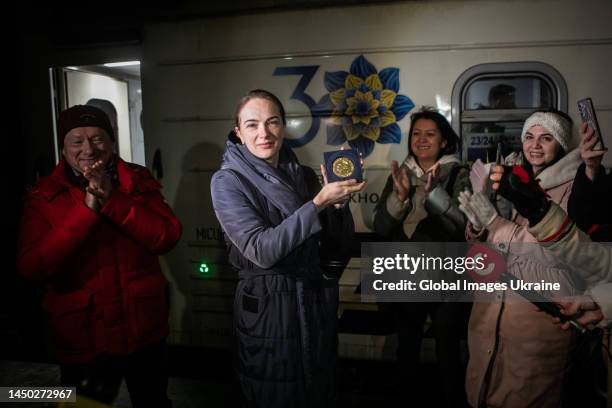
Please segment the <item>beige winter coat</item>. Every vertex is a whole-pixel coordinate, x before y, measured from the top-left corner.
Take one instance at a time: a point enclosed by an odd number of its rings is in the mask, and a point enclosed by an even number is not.
[[[552,324],[550,316],[537,310],[532,304],[521,300],[509,291],[504,294],[496,293],[487,301],[474,303],[469,323],[468,342],[470,357],[466,378],[466,389],[471,406],[506,407],[560,407],[562,380],[568,368],[570,352],[576,337],[571,331],[564,331]],[[522,254],[523,251],[533,251],[537,240],[529,233],[527,220],[515,214],[512,221],[497,217],[489,229],[488,241],[494,243],[500,251],[507,252],[507,270],[524,281],[538,282],[543,278],[546,282],[559,281],[566,292],[558,295],[573,295],[572,288],[577,284],[561,262],[542,248],[538,253]],[[543,171],[538,177],[540,184],[553,201],[565,209],[571,190],[573,179],[580,161],[579,151],[573,150],[558,162]],[[517,244],[526,242],[535,244],[521,247]]]

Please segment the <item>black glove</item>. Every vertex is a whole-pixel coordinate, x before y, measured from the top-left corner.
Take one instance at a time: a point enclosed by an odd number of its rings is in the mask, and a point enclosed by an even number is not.
[[[550,208],[550,202],[547,195],[535,179],[532,173],[520,166],[504,166],[504,172],[498,190],[499,194],[513,203],[518,213],[529,221],[530,227],[541,221]]]

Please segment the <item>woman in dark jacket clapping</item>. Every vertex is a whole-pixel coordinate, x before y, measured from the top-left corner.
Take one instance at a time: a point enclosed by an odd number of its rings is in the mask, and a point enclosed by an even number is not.
[[[468,170],[460,162],[456,155],[459,143],[458,137],[444,117],[438,112],[426,108],[411,115],[411,126],[409,131],[408,154],[402,164],[392,161],[391,173],[374,212],[374,230],[387,241],[402,242],[408,241],[425,242],[464,241],[465,218],[458,208],[458,194],[470,186]],[[419,362],[424,326],[427,316],[431,316],[436,346],[436,354],[440,370],[441,396],[445,406],[461,406],[465,404],[465,395],[463,389],[464,368],[460,358],[460,340],[466,330],[471,303],[430,302],[422,303],[393,303],[392,308],[395,313],[398,336],[398,348],[399,376],[403,388],[417,393],[425,384],[421,383],[423,377]]]
[[[273,94],[262,90],[253,90],[240,100],[235,113],[235,134],[227,141],[221,168],[213,177],[211,187],[214,210],[226,235],[229,247],[229,261],[240,272],[234,305],[234,325],[236,341],[235,364],[242,390],[249,407],[324,407],[332,404],[333,394],[334,364],[337,351],[337,312],[338,294],[337,277],[325,275],[321,267],[321,259],[347,252],[354,229],[353,220],[347,206],[341,204],[353,193],[362,190],[365,184],[351,180],[327,183],[321,188],[313,170],[299,164],[295,155],[283,142],[285,135],[285,114],[282,104]]]

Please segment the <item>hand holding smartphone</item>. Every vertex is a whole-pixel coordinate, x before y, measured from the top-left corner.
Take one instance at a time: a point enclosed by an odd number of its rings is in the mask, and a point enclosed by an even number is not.
[[[587,123],[588,127],[594,130],[595,134],[599,141],[594,145],[593,150],[603,150],[605,148],[600,130],[591,98],[586,98],[578,101],[577,103],[580,116],[583,123]]]

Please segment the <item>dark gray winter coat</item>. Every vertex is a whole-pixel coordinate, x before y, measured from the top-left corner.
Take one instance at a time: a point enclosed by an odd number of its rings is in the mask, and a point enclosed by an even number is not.
[[[349,210],[327,209],[318,214],[312,199],[321,188],[312,169],[300,165],[289,148],[281,148],[278,169],[251,154],[246,147],[230,139],[227,143],[221,168],[212,178],[211,187],[214,210],[226,235],[229,249],[229,261],[239,272],[240,278],[234,301],[235,365],[242,389],[250,407],[324,407],[330,405],[334,394],[334,370],[337,351],[337,316],[338,294],[337,277],[325,273],[321,265],[333,259],[346,261],[354,226]]]

